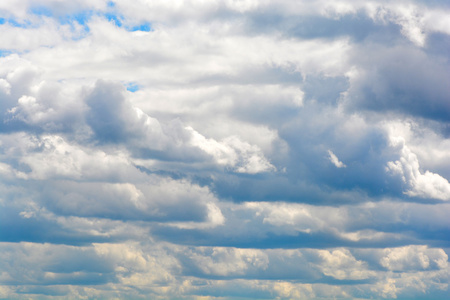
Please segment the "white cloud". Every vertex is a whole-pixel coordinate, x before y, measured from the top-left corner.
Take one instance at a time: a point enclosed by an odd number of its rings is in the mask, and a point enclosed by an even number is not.
[[[263,172],[274,171],[275,167],[265,158],[261,150],[256,146],[242,141],[237,137],[233,136],[227,138],[220,142],[218,142],[213,139],[208,139],[203,136],[190,127],[185,128],[191,134],[190,144],[201,149],[213,157],[217,163],[217,164],[233,168],[236,172],[253,174]]]
[[[3,177],[9,178],[11,179],[15,177],[17,178],[26,179],[27,177],[28,176],[24,173],[14,169],[10,165],[0,162],[0,175]]]
[[[450,184],[448,180],[438,174],[429,171],[421,172],[418,159],[415,153],[413,153],[405,143],[404,137],[391,137],[391,142],[393,146],[399,148],[401,158],[394,162],[392,161],[387,163],[387,170],[397,175],[400,175],[403,181],[407,186],[408,190],[404,192],[410,196],[415,197],[439,199],[440,200],[450,200]]]
[[[384,255],[380,260],[381,265],[386,268],[393,271],[416,270],[423,270],[428,269],[431,267],[441,269],[448,269],[448,255],[441,249],[430,249],[426,246],[407,246],[405,247],[385,249],[384,251]]]
[[[229,29],[220,27],[217,33],[213,27],[209,30],[202,30],[206,25],[190,22],[186,23],[183,28],[162,26],[147,34],[137,35],[98,17],[94,17],[88,23],[91,32],[85,39],[64,41],[52,48],[40,48],[23,56],[45,70],[47,79],[70,78],[101,78],[107,80],[119,80],[134,81],[147,85],[154,83],[184,87],[186,83],[196,83],[207,82],[212,77],[235,83],[242,83],[240,76],[248,73],[247,82],[259,82],[268,80],[260,75],[261,67],[269,68],[279,68],[287,71],[314,74],[338,75],[345,71],[348,53],[350,46],[348,38],[344,38],[329,42],[318,40],[298,40],[287,38],[258,36],[250,38],[232,33]],[[102,66],[108,63],[116,72],[110,72]],[[215,47],[210,44],[213,38]],[[186,31],[191,32],[188,37]],[[218,39],[217,35],[224,37]]]
[[[4,93],[6,94],[10,94],[11,86],[8,81],[4,79],[0,79],[0,90]]]
[[[339,160],[335,154],[330,150],[328,150],[329,158],[330,161],[338,168],[345,168],[346,166],[343,162],[339,161]]]
[[[190,258],[201,270],[203,272],[208,275],[224,276],[237,275],[243,275],[247,272],[249,268],[267,269],[269,263],[269,259],[265,253],[262,250],[248,249],[222,248],[216,247],[211,249],[197,249],[201,252],[190,254]],[[206,254],[205,250],[209,250]]]
[[[301,233],[306,233],[312,235],[319,233],[326,233],[338,238],[354,242],[362,242],[377,243],[383,241],[393,241],[409,237],[406,233],[392,232],[385,229],[397,226],[414,227],[419,231],[429,230],[427,224],[434,223],[434,230],[444,230],[450,224],[450,220],[446,217],[450,210],[450,206],[447,202],[437,205],[432,205],[416,203],[401,203],[386,200],[377,203],[371,202],[354,205],[342,205],[338,207],[328,206],[318,206],[295,203],[248,202],[236,206],[232,210],[247,211],[250,215],[246,221],[250,224],[254,222],[256,227],[279,234],[294,235]]]
[[[170,270],[179,268],[178,262],[169,256],[161,249],[151,247],[147,248],[134,243],[128,244],[124,243],[122,244],[94,244],[93,247],[96,254],[102,259],[107,259],[115,270],[121,284],[132,286],[165,286],[176,280],[170,272]]]
[[[61,26],[51,19],[45,18],[38,22],[39,26],[24,28],[14,26],[7,24],[0,25],[0,33],[4,39],[4,43],[2,47],[5,49],[13,49],[17,51],[25,51],[34,50],[43,47],[52,47],[61,44],[66,39],[70,39],[75,37],[80,34],[71,30],[70,25],[63,25]]]
[[[91,149],[68,142],[62,137],[57,135],[46,135],[39,138],[33,136],[19,135],[21,139],[19,144],[11,147],[20,147],[27,155],[21,158],[20,161],[29,166],[32,170],[26,175],[30,178],[38,179],[42,180],[54,178],[87,179],[111,178],[129,176],[135,173],[127,157],[126,153],[120,153],[108,154],[100,150],[91,151]]]
[[[340,280],[349,279],[357,280],[360,279],[366,279],[370,277],[375,275],[375,272],[367,270],[367,266],[364,262],[356,260],[350,252],[346,249],[337,249],[332,251],[322,250],[318,250],[318,255],[322,260],[322,264],[320,268],[325,275],[333,277]]]
[[[424,20],[425,18],[424,23],[426,24],[427,28],[431,30],[431,31],[440,32],[447,34],[450,34],[450,22],[447,16],[448,16],[448,11],[442,10],[430,10],[425,13]]]
[[[406,37],[413,43],[422,48],[425,44],[426,35],[424,31],[424,14],[422,10],[423,8],[417,6],[411,3],[408,5],[401,3],[399,4],[393,4],[385,6],[383,5],[377,6],[376,8],[372,7],[370,9],[375,16],[374,17],[379,20],[384,22],[389,21],[393,22],[401,26],[401,30],[402,34]]]

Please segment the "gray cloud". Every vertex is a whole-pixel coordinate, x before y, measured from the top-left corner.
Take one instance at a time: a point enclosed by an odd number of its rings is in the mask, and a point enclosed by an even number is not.
[[[378,111],[392,111],[442,121],[448,120],[449,113],[447,104],[448,86],[448,67],[442,63],[442,54],[434,55],[428,55],[422,50],[399,45],[392,47],[377,49],[362,48],[364,55],[355,55],[364,59],[361,63],[362,73],[351,85],[348,96],[350,100],[348,105]]]

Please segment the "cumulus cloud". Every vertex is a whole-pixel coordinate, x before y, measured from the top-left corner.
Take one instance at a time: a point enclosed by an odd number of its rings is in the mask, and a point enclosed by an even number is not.
[[[331,252],[324,250],[320,251],[319,254],[320,258],[324,261],[321,267],[322,271],[325,275],[334,277],[334,278],[342,280],[345,279],[365,279],[370,276],[371,272],[367,272],[366,268],[362,262],[357,260],[350,254],[348,250],[342,250],[338,249]]]
[[[175,120],[167,124],[162,124],[156,119],[149,116],[140,109],[131,105],[123,95],[123,87],[111,83],[97,82],[95,87],[85,100],[90,108],[87,118],[87,122],[95,135],[95,140],[101,143],[132,143],[139,152],[155,151],[161,156],[167,156],[173,159],[193,159],[197,160],[203,156],[209,155],[218,165],[232,168],[236,172],[252,174],[262,172],[275,170],[274,166],[265,158],[258,146],[243,142],[236,136],[227,137],[221,142],[206,138],[190,126],[185,127]]]
[[[413,153],[405,143],[403,137],[394,137],[392,140],[393,146],[397,146],[400,148],[401,158],[394,162],[392,161],[387,163],[387,170],[397,175],[400,175],[407,187],[406,194],[413,197],[429,198],[443,200],[450,200],[450,184],[448,180],[438,174],[433,173],[427,170],[423,173],[421,172],[417,155]]]
[[[213,157],[219,165],[229,166],[235,168],[236,171],[240,173],[248,173],[253,174],[266,171],[272,171],[276,168],[266,160],[262,152],[257,146],[250,145],[249,143],[243,142],[238,138],[234,136],[227,138],[221,143],[218,142],[212,139],[207,139],[191,128],[187,126],[186,130],[191,133],[190,145],[191,144],[201,149]]]
[[[434,268],[443,269],[447,268],[448,262],[448,255],[441,249],[429,249],[425,246],[407,246],[407,247],[388,249],[385,250],[385,256],[381,258],[380,263],[382,266],[390,270],[397,271],[401,271],[409,269],[416,270]]]

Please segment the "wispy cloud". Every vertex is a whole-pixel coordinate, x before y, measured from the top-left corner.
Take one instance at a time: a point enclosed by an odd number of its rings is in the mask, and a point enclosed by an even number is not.
[[[343,162],[339,161],[339,160],[335,154],[330,150],[328,150],[329,158],[330,161],[338,168],[345,168],[346,166]]]

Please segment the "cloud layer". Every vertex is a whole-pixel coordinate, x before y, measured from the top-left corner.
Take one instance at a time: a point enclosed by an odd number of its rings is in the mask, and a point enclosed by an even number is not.
[[[448,299],[450,276],[448,257],[450,249],[450,126],[449,85],[450,7],[445,1],[211,1],[93,1],[19,0],[0,3],[0,275],[0,299],[115,299]]]

